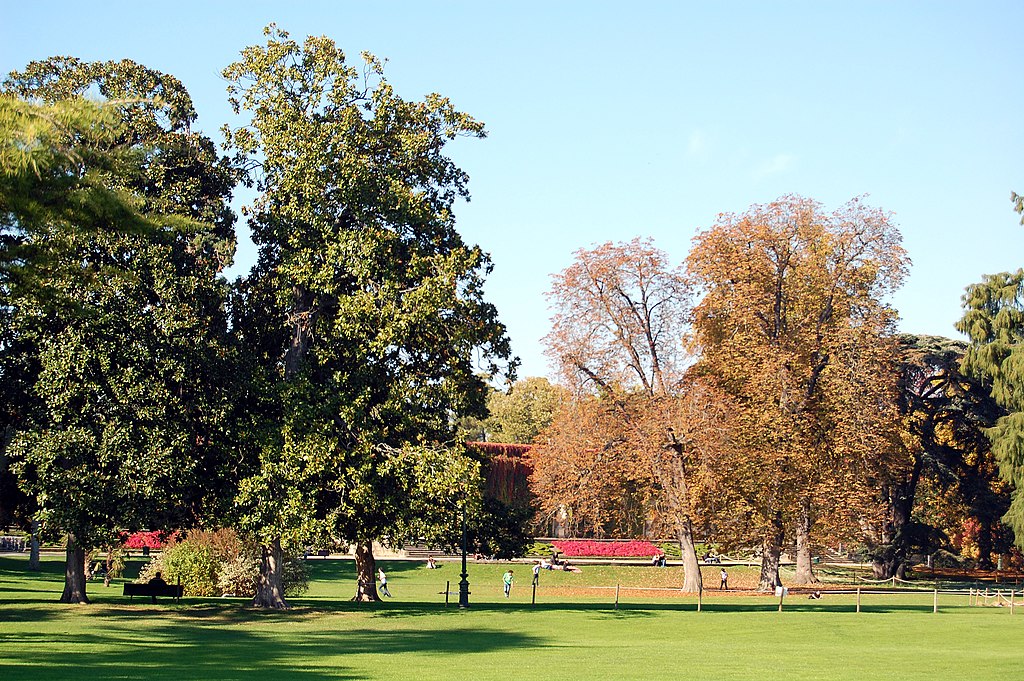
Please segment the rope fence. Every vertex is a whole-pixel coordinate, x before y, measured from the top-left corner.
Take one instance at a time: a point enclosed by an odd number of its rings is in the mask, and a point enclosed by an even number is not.
[[[1014,614],[1014,609],[1024,606],[1024,589],[1007,589],[943,588],[924,589],[908,581],[888,579],[872,582],[876,584],[889,584],[900,583],[918,587],[894,586],[887,588],[847,588],[815,589],[811,587],[802,587],[800,591],[790,594],[789,589],[781,587],[776,589],[775,596],[778,600],[778,608],[781,613],[785,599],[806,596],[814,600],[819,600],[833,596],[855,596],[854,612],[862,612],[862,599],[871,596],[907,596],[911,595],[932,596],[932,612],[939,613],[939,595],[966,597],[968,607],[1007,607],[1010,614]],[[701,611],[704,604],[705,592],[709,595],[729,593],[731,599],[736,593],[753,594],[754,592],[735,590],[724,592],[713,589],[706,589],[698,593],[687,592],[675,587],[646,587],[617,585],[581,586],[577,589],[599,592],[614,592],[614,608],[618,609],[623,595],[627,593],[641,594],[656,593],[690,594],[696,598],[697,612]],[[537,594],[535,589],[531,602],[536,603]]]

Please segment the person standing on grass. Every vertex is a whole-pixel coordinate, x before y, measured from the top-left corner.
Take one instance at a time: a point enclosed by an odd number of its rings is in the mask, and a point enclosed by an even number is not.
[[[506,598],[510,598],[510,593],[512,588],[514,579],[513,574],[513,570],[509,569],[503,576],[504,593]]]
[[[380,567],[378,570],[378,576],[380,584],[380,590],[382,594],[388,597],[393,597],[388,588],[387,583],[387,579],[386,575]]]
[[[539,561],[532,567],[533,578],[532,585],[536,587],[539,583],[539,576],[541,567],[541,563]]]
[[[723,567],[720,572],[720,576],[721,580],[720,585],[720,590],[728,590],[728,575],[726,569]]]

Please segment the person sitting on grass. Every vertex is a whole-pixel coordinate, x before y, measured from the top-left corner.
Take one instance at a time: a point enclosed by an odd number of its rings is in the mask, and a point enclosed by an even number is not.
[[[428,556],[427,561],[427,568],[430,569],[436,569],[440,566],[437,565],[433,556]]]

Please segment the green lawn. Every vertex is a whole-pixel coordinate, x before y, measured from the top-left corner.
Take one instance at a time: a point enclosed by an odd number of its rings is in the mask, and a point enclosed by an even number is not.
[[[968,608],[966,596],[940,595],[940,613],[932,614],[932,594],[864,597],[862,614],[854,613],[854,596],[827,596],[818,602],[792,596],[779,614],[775,599],[707,593],[699,614],[694,599],[645,591],[621,590],[619,610],[613,609],[614,589],[589,589],[616,584],[668,586],[679,574],[671,569],[602,567],[584,568],[584,574],[543,574],[536,607],[530,604],[529,565],[514,566],[518,580],[511,600],[504,600],[499,577],[508,565],[471,565],[472,607],[465,611],[443,605],[445,579],[456,589],[459,569],[453,563],[433,572],[416,563],[385,563],[394,599],[378,605],[354,604],[346,600],[354,590],[352,563],[344,561],[311,561],[314,578],[309,592],[288,612],[258,612],[233,599],[184,599],[181,604],[127,603],[119,585],[90,584],[91,606],[65,606],[55,603],[62,586],[61,562],[47,561],[43,575],[26,574],[24,558],[0,558],[0,680],[28,679],[362,679],[692,679],[1010,679],[1019,675],[1024,658],[1024,608],[1012,616],[1006,608]],[[742,568],[733,568],[729,579],[748,579]],[[708,569],[709,583],[718,569]]]

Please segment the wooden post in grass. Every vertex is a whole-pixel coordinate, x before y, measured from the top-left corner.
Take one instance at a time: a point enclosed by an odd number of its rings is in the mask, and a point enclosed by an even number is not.
[[[1009,611],[1012,616],[1013,614],[1014,604],[1015,590],[1016,589],[1011,589],[1010,598],[1010,602]]]
[[[533,582],[532,588],[532,592],[531,605],[535,605],[536,599],[537,582]]]
[[[697,611],[701,613],[702,607],[702,593],[703,589],[701,587],[698,591],[698,596]]]
[[[861,612],[861,588],[859,585],[857,588],[856,608],[856,612],[859,613]]]
[[[938,591],[936,588],[933,593],[933,613],[938,613]]]
[[[615,607],[616,611],[618,609],[619,599],[619,585],[617,582],[616,587],[615,603]]]
[[[447,581],[446,580],[445,595],[445,605],[448,607],[449,603],[450,581],[451,580]]]

